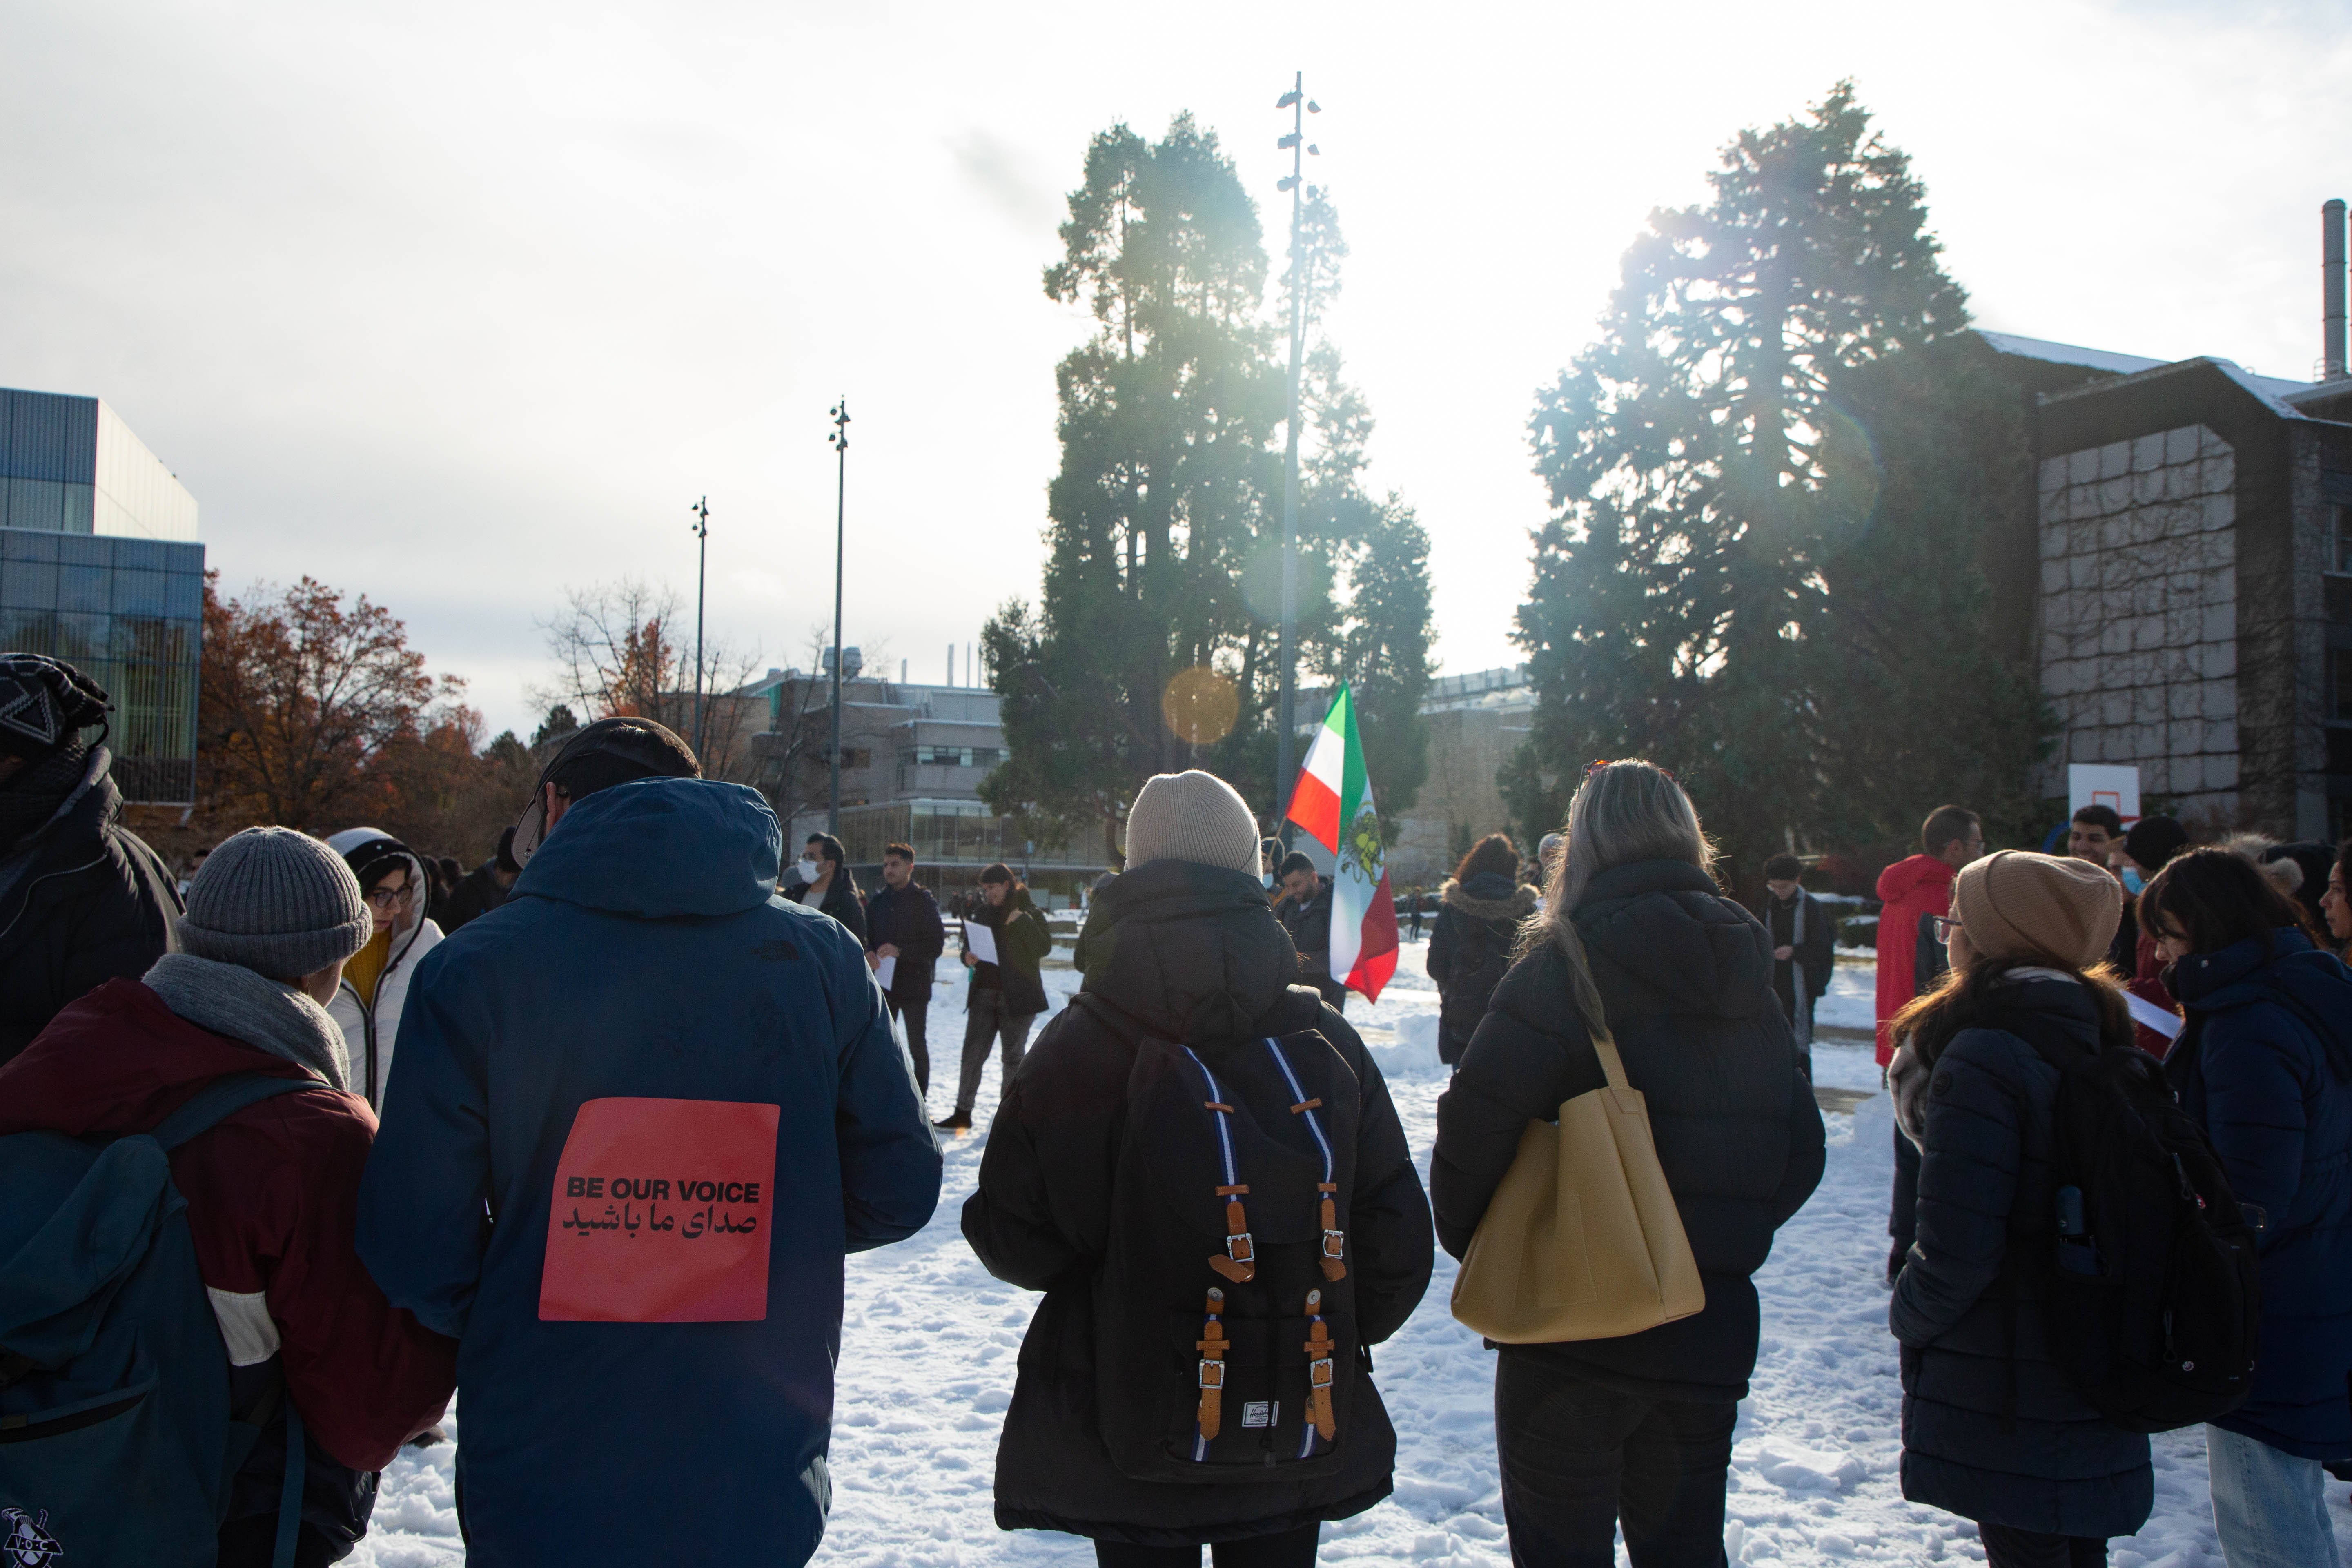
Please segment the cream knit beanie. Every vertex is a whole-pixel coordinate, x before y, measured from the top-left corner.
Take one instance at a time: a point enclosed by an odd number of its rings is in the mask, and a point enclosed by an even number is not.
[[[2087,969],[2104,960],[2120,921],[2124,892],[2115,875],[2080,858],[2004,849],[1961,868],[1953,888],[1952,911],[1977,953],[1993,961],[2057,960],[2076,969]]]
[[[1157,775],[1147,781],[1129,808],[1126,838],[1127,870],[1158,859],[1173,859],[1233,869],[1255,877],[1260,869],[1260,842],[1255,821],[1244,800],[1232,786],[1211,773],[1196,770],[1180,773]]]

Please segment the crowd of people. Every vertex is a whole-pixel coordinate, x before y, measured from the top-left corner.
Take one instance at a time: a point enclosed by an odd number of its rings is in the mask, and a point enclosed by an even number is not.
[[[952,1110],[932,1121],[926,1017],[950,923],[906,844],[890,844],[870,896],[826,834],[785,867],[782,826],[755,791],[707,778],[677,736],[640,718],[590,723],[556,751],[493,858],[467,873],[364,826],[327,837],[257,826],[215,844],[180,888],[121,819],[102,743],[107,694],[57,660],[5,655],[0,674],[0,1176],[21,1199],[0,1212],[0,1499],[16,1544],[68,1561],[309,1565],[342,1558],[367,1530],[380,1470],[466,1394],[457,1520],[478,1563],[805,1561],[822,1537],[846,1254],[911,1237],[938,1203],[942,1135],[967,1132],[992,1054],[1003,1084],[961,1231],[986,1268],[1044,1297],[1028,1325],[994,1475],[998,1525],[1080,1534],[1112,1568],[1285,1568],[1315,1561],[1321,1528],[1389,1495],[1397,1449],[1371,1356],[1421,1303],[1438,1247],[1470,1262],[1525,1245],[1504,1199],[1541,1125],[1592,1095],[1632,1092],[1678,1247],[1704,1293],[1641,1329],[1496,1344],[1496,1456],[1514,1562],[1638,1568],[1721,1563],[1732,1436],[1764,1331],[1753,1276],[1823,1175],[1826,1142],[1807,1042],[1835,959],[1833,923],[1793,855],[1769,860],[1756,910],[1727,897],[1692,797],[1646,762],[1594,763],[1534,857],[1498,834],[1475,842],[1442,890],[1428,953],[1449,1080],[1424,1187],[1386,1087],[1328,974],[1329,887],[1305,858],[1272,855],[1246,801],[1204,772],[1153,777],[1128,808],[1123,868],[1096,886],[1070,958],[1079,988],[1051,1011],[1041,974],[1053,933],[1019,875],[992,865],[956,909],[967,1017]],[[2249,841],[2193,847],[2179,824],[2078,814],[2066,857],[1987,847],[1974,814],[1946,806],[1880,882],[1878,1042],[1898,1126],[1888,1322],[1902,1349],[1904,1495],[1971,1521],[1995,1568],[2098,1563],[2152,1508],[2148,1432],[2204,1422],[2217,1533],[2231,1568],[2333,1563],[2323,1468],[2352,1458],[2352,858]],[[691,1501],[650,1546],[595,1500],[612,1490]],[[2133,1339],[2148,1258],[2168,1257],[2159,1342]]]

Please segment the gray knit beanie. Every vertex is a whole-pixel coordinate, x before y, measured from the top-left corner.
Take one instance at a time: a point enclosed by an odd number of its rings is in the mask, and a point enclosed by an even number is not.
[[[198,957],[233,963],[280,981],[299,978],[356,953],[373,935],[372,919],[355,877],[341,857],[319,839],[280,826],[244,829],[215,847],[189,885],[186,912],[176,927],[182,950]]]
[[[1126,835],[1127,870],[1156,859],[1172,859],[1237,870],[1255,878],[1260,871],[1260,846],[1256,822],[1243,797],[1228,784],[1208,773],[1195,770],[1180,773],[1157,775],[1147,781],[1130,806]]]

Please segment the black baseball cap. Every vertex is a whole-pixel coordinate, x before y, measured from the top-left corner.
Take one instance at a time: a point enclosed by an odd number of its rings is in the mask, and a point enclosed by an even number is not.
[[[596,721],[575,732],[548,763],[533,787],[531,798],[514,826],[510,855],[517,866],[525,865],[546,837],[545,785],[553,782],[572,799],[619,784],[647,777],[700,777],[701,770],[693,751],[676,733],[657,722],[638,717],[615,717]]]

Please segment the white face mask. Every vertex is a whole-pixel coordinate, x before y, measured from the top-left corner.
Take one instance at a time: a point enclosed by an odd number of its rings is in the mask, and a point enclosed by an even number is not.
[[[824,864],[814,858],[803,858],[798,863],[797,868],[803,882],[814,883],[819,879],[823,873]]]
[[[1261,876],[1262,888],[1271,889],[1274,885],[1274,879],[1272,873],[1267,871],[1262,871]]]

